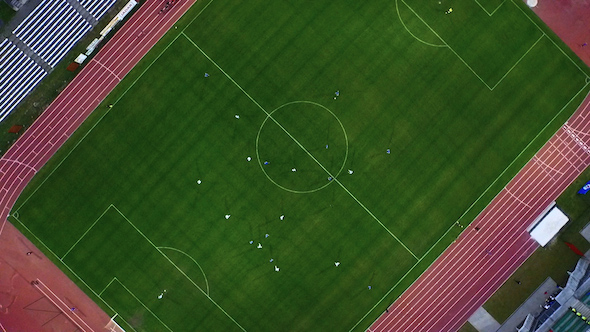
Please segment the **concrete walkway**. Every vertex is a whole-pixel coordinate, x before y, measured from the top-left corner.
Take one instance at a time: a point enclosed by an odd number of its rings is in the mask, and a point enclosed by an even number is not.
[[[548,297],[557,290],[557,284],[553,279],[547,278],[528,298],[503,324],[498,323],[482,306],[468,319],[469,323],[475,327],[480,332],[514,332],[519,325],[523,322],[528,314],[538,315],[543,310],[542,306]]]
[[[521,324],[529,313],[535,316],[539,314],[543,310],[542,306],[547,298],[557,290],[557,284],[552,278],[548,277],[527,299],[502,325],[498,330],[498,332],[512,332],[516,331],[516,327]]]
[[[475,312],[468,320],[469,323],[480,332],[496,332],[500,326],[500,325],[483,307],[479,307]]]

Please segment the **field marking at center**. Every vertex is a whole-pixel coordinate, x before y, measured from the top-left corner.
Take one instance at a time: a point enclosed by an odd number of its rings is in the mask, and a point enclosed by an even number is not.
[[[45,182],[61,164],[70,154],[78,145],[80,143],[84,140],[84,139],[90,132],[102,119],[106,114],[102,116],[97,122],[90,130],[83,138],[82,136],[82,138],[66,156],[50,174],[50,175],[46,177],[46,178],[35,190],[32,194],[28,197],[27,198],[23,204],[21,204],[15,212],[18,212],[19,209],[25,205],[26,201],[28,201],[29,198],[34,195],[34,194]],[[19,220],[18,219],[18,213],[17,215],[16,213],[11,216],[14,218],[29,231],[32,235],[48,249],[57,259],[61,261],[61,259],[54,253],[34,234]],[[164,53],[168,47],[169,46],[174,42],[179,35],[166,47],[166,48],[158,57],[157,59],[156,58],[142,74],[141,72],[141,76],[137,78],[137,80],[130,86],[128,90],[131,88],[132,88],[136,81],[138,81],[145,72],[147,72],[153,63]],[[86,285],[86,287],[96,294],[84,281],[84,280],[79,277],[69,266],[62,261],[62,264],[67,267],[70,271],[71,272],[80,280]],[[571,61],[578,67],[579,70],[583,72],[579,66],[563,51],[551,38],[549,38],[554,45]],[[489,189],[497,180],[493,182],[475,202],[473,202],[472,207],[471,205],[468,209],[464,214],[468,212],[480,199]],[[416,263],[404,276],[404,277],[402,277],[390,291],[394,289],[400,281],[404,279],[404,278],[418,263]],[[117,312],[113,309],[112,309],[110,305],[99,296],[98,296],[113,312]],[[503,175],[506,170],[507,169],[512,165],[512,163],[505,169],[504,173],[503,171],[498,178],[499,178]],[[529,20],[531,20],[536,26],[536,24],[529,16],[525,14]],[[449,230],[451,230],[454,225],[455,224],[453,224],[445,234],[447,234]],[[237,85],[238,84],[233,81],[227,74],[225,75],[229,77],[232,82]],[[126,94],[127,90],[126,90],[121,97],[121,98]],[[520,153],[515,159],[515,160],[519,158],[517,157],[520,157]],[[538,137],[540,134],[545,128],[537,135]],[[345,190],[347,189],[342,186],[343,185],[339,183]],[[357,201],[362,207],[362,205],[357,199]],[[373,216],[377,221],[379,220],[377,218]],[[532,140],[527,147],[532,143]],[[214,62],[210,59],[214,64],[216,63]],[[521,10],[522,10],[520,7],[518,8]],[[246,92],[242,90],[245,94]],[[246,94],[249,98],[250,96]],[[353,197],[351,193],[351,195],[354,199],[354,195]],[[460,220],[463,216],[462,217],[458,219]],[[186,26],[188,27],[190,24]],[[562,112],[560,110],[560,112],[558,114]],[[429,251],[427,253],[431,251],[429,249]],[[372,311],[374,308],[370,310]],[[223,72],[224,74],[226,73],[224,72]],[[584,88],[586,87],[585,85]],[[379,303],[381,302],[380,300]],[[367,315],[369,314],[368,312]],[[207,56],[206,54],[205,56]],[[350,194],[350,192],[348,193]],[[368,212],[370,212],[369,210]],[[485,85],[485,82],[484,83]],[[241,87],[240,88],[241,90]],[[579,95],[579,92],[578,93]],[[576,95],[577,97],[577,94]],[[573,101],[573,98],[572,99]],[[571,103],[571,100],[570,101]],[[569,102],[568,103],[569,105]],[[566,105],[567,107],[567,104]],[[565,109],[565,106],[564,107]],[[563,112],[563,109],[562,110]],[[550,122],[551,124],[551,121]],[[535,138],[536,140],[536,137]],[[533,140],[534,142],[534,139]],[[526,151],[526,148],[525,149]],[[521,153],[522,155],[522,152]],[[356,198],[355,199],[356,201]],[[441,238],[442,240],[442,237]],[[440,242],[440,239],[439,240]],[[437,242],[438,244],[438,241]],[[434,245],[433,246],[434,248]],[[64,256],[65,258],[65,255]],[[360,324],[360,321],[359,322]]]
[[[420,257],[419,261],[414,264],[407,273],[403,275],[381,299],[351,328],[349,332],[353,330],[389,295],[407,276],[446,236],[455,228],[457,223],[461,221],[473,208],[489,191],[512,166],[530,147],[538,138],[555,120],[581,92],[585,90],[590,83],[590,82],[586,82],[584,86],[577,92],[537,134],[496,178],[472,203],[447,229],[431,247]],[[447,246],[432,262],[434,262],[442,256],[445,251],[449,248],[452,243],[452,240]],[[408,289],[428,270],[426,269],[405,289]],[[475,221],[485,209],[484,207],[470,222]],[[516,172],[515,176],[521,172],[528,162],[527,162]],[[502,192],[503,188],[489,201],[491,202]],[[399,299],[403,293],[403,292],[395,299]],[[534,153],[536,154],[541,149],[542,147]],[[556,130],[557,132],[561,127]]]
[[[323,170],[343,189],[376,221],[408,252],[417,260],[420,259],[390,230],[359,200],[328,170],[294,137],[264,108],[252,97],[228,74],[210,57],[188,36],[182,32],[181,33],[185,38],[207,58],[219,70],[249,99],[260,109],[265,113],[267,117],[283,130],[293,141],[297,145]]]

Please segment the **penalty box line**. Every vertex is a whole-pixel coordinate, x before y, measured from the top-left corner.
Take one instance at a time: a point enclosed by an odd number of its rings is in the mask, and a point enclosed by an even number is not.
[[[125,219],[148,243],[168,261],[171,265],[175,267],[178,272],[179,272],[195,287],[213,304],[227,316],[232,322],[238,326],[241,330],[246,332],[246,330],[226,311],[205,291],[199,286],[178,266],[158,247],[154,243],[136,226],[113,204],[109,205],[122,216],[121,217]]]
[[[84,233],[70,248],[61,258],[53,253],[64,265],[66,265],[63,260],[72,250],[87,234],[110,209],[113,209],[125,220],[157,251],[173,266],[195,287],[204,295],[233,322],[242,330],[247,331],[214,300],[210,296],[207,291],[204,290],[199,286],[179,267],[158,247],[136,226],[132,223],[130,219],[125,216],[114,204],[110,204]],[[100,297],[102,293],[106,290],[106,288],[112,284],[113,280],[112,279],[103,290],[98,294],[93,290],[96,295]],[[126,288],[118,279],[117,281],[125,288]],[[134,298],[134,294],[130,292]],[[156,315],[156,318],[160,319]]]
[[[96,292],[93,288],[89,286],[87,282],[82,278],[67,264],[46,244],[33,232],[19,219],[18,215],[19,214],[15,212],[10,216],[15,220],[31,234],[35,239],[37,241],[51,253],[63,266],[67,268],[69,272],[73,274],[79,281],[83,283],[85,287],[89,290],[98,298],[115,314],[120,316],[117,311]],[[128,326],[129,324],[123,319]]]
[[[574,65],[584,76],[588,78],[588,74],[566,53],[562,47],[557,44],[550,36],[546,36],[553,44],[566,58],[570,60]],[[510,1],[521,11],[524,16],[528,18],[530,22],[534,24],[537,28],[540,31],[545,35],[546,35],[544,31],[522,8],[512,0]]]
[[[283,130],[283,132],[291,138],[293,142],[297,145],[323,170],[342,188],[383,228],[385,229],[387,233],[391,236],[409,253],[417,260],[419,260],[418,256],[411,251],[405,243],[404,243],[390,230],[357,198],[328,170],[288,131],[263,107],[243,88],[208,55],[187,35],[183,32],[180,33],[211,62],[219,70],[249,99],[261,110],[265,113],[267,117]]]
[[[146,305],[126,286],[116,277],[113,277],[113,278],[107,285],[99,294],[99,296],[102,296],[102,293],[115,281],[129,293],[140,305],[159,321],[167,330],[172,332],[173,330],[169,327]],[[124,320],[126,324],[130,326],[130,324],[125,321],[121,316],[120,314],[116,314]]]
[[[410,10],[435,36],[441,40],[444,44],[484,85],[491,91],[493,91],[512,71],[531,51],[540,41],[544,37],[546,36],[545,32],[537,25],[536,26],[538,30],[541,34],[537,39],[519,58],[504,74],[493,86],[489,84],[461,57],[457,51],[452,47],[437,33],[435,29],[430,26],[414,9],[403,0],[401,0]],[[515,3],[514,5],[518,7]],[[570,60],[572,59],[568,57]]]

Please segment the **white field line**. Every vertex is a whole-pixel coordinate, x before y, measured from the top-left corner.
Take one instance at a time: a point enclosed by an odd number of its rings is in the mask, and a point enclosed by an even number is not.
[[[493,16],[498,9],[504,4],[506,0],[502,1],[491,13],[484,7],[481,4],[478,0],[474,0],[482,9],[489,17]]]
[[[130,290],[117,278],[115,277],[114,276],[113,280],[117,281],[136,301],[153,316],[167,329],[172,332],[173,330],[169,327],[151,310]],[[109,285],[111,284],[110,282]]]
[[[71,251],[86,235],[96,224],[107,212],[112,206],[113,205],[109,205],[100,215],[92,224],[79,238],[67,251],[60,259],[61,260],[63,260]]]
[[[73,152],[85,139],[95,128],[110,112],[113,108],[109,108],[92,126],[83,136],[72,148],[60,162],[56,166],[43,180],[39,185],[23,202],[16,210],[18,212],[29,200],[45,183],[53,174]],[[182,29],[180,33],[169,43],[147,67],[132,83],[112,104],[115,105],[127,94],[153,65],[156,61],[157,62],[160,58],[176,40],[180,37],[181,33],[191,25],[208,7],[214,0],[210,0],[207,4],[189,23],[186,27]]]
[[[83,283],[85,287],[93,293],[96,297],[101,299],[102,301],[112,312],[117,313],[117,311],[107,302],[93,289],[87,284],[85,280],[80,277],[70,266],[60,259],[58,255],[48,246],[34,233],[16,216],[14,214],[10,216],[15,219],[22,226],[44,247],[58,260],[79,280]],[[126,321],[125,324],[129,325]]]
[[[326,174],[333,178],[333,180],[337,183],[376,221],[408,252],[417,260],[419,259],[394,233],[390,230],[359,200],[328,170],[289,132],[275,119],[271,115],[268,111],[264,108],[252,97],[228,74],[210,57],[189,37],[183,33],[186,39],[191,43],[210,61],[247,97],[273,121],[278,126],[291,138],[293,142],[299,146],[315,163],[323,169]]]

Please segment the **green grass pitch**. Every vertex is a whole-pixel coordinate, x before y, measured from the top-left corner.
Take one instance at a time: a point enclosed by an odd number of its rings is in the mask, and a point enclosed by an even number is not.
[[[105,103],[114,103],[112,110],[104,106],[95,112],[29,185],[15,206],[11,220],[53,257],[73,279],[128,331],[363,331],[453,240],[461,230],[455,223],[468,224],[572,113],[588,91],[587,70],[520,1],[405,1],[246,1],[208,0],[198,2],[111,94]],[[452,5],[452,15],[443,14]]]

